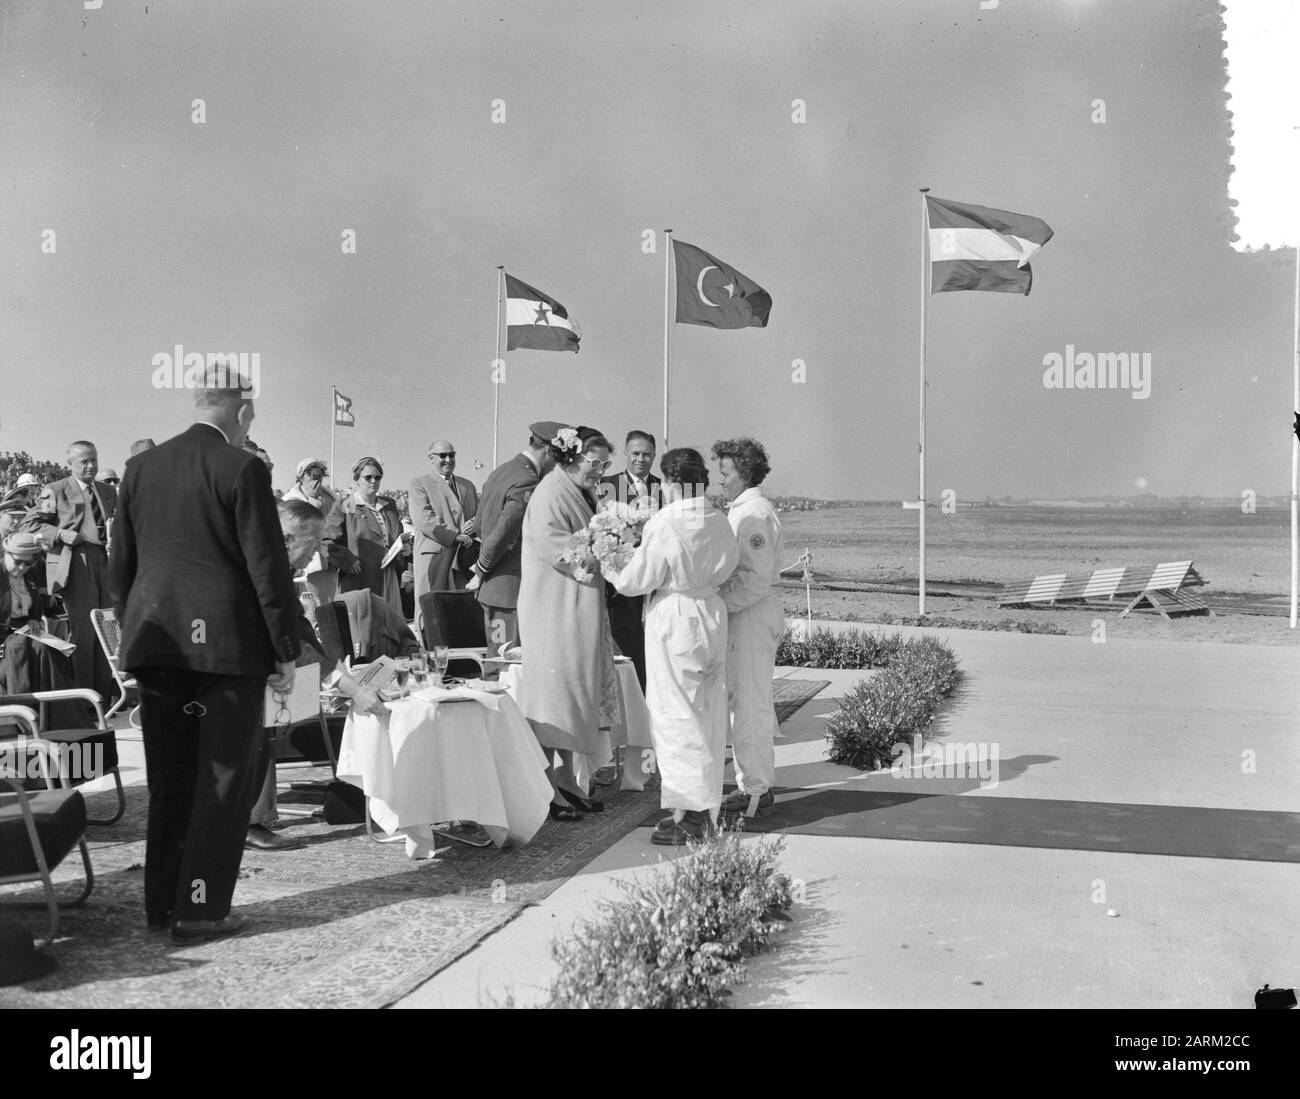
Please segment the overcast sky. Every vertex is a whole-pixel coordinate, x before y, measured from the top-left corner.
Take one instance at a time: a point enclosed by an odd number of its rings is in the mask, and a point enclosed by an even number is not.
[[[461,454],[460,471],[481,484],[491,459],[496,264],[560,300],[584,331],[580,354],[513,351],[501,397],[502,459],[519,446],[532,419],[592,424],[619,438],[631,427],[661,431],[663,248],[644,254],[642,230],[669,228],[760,282],[774,298],[769,327],[734,331],[676,326],[671,441],[682,446],[753,433],[770,447],[774,488],[834,497],[899,498],[915,494],[921,234],[919,192],[1043,217],[1057,235],[1034,259],[1033,294],[949,293],[929,299],[929,487],[966,497],[1289,491],[1294,251],[1239,252],[1228,188],[1231,131],[1220,7],[1208,0],[1004,0],[986,11],[977,0],[662,3],[104,2],[103,6],[10,2],[0,9],[0,448],[60,459],[67,440],[89,437],[119,470],[133,438],[170,436],[189,423],[190,396],[153,388],[153,356],[173,350],[260,353],[262,390],[253,435],[277,460],[276,485],[286,488],[297,458],[329,454],[331,384],[353,397],[357,428],[338,431],[338,471],[362,453],[383,458],[390,488],[427,469],[426,444],[449,436]],[[1253,33],[1279,60],[1254,66],[1232,106],[1285,102],[1235,166],[1295,197],[1300,118],[1291,5],[1278,0],[1275,30]],[[1150,354],[1150,393],[1045,389],[1044,357],[1065,351]],[[1247,243],[1283,242],[1269,217],[1255,213]],[[793,360],[806,363],[806,383],[792,382]]]

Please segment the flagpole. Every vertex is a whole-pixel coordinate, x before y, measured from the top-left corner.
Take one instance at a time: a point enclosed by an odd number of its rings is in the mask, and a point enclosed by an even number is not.
[[[332,478],[337,475],[335,469],[335,440],[338,415],[338,392],[336,387],[332,386],[331,431],[330,456],[330,464],[329,471],[332,485]]]
[[[494,394],[492,469],[496,469],[498,462],[499,402],[501,382],[499,372],[502,361],[501,337],[504,281],[504,265],[497,265],[498,276],[497,283],[498,295],[495,319],[496,323],[496,333],[495,342],[496,352],[493,366]]]
[[[1297,530],[1297,504],[1298,472],[1300,468],[1300,436],[1293,431],[1292,445],[1291,498],[1291,583],[1290,628],[1297,628],[1297,570],[1300,542]],[[1300,412],[1300,233],[1296,241],[1296,268],[1295,277],[1293,353],[1294,364],[1293,391],[1293,412]]]
[[[926,346],[929,275],[927,259],[928,243],[928,207],[926,197],[929,187],[919,188],[921,195],[922,218],[921,287],[922,291],[921,306],[919,417],[919,477],[918,500],[919,522],[919,560],[918,615],[925,615],[926,552],[925,533],[926,483],[925,448],[926,424]]]
[[[669,428],[669,379],[671,356],[672,312],[672,272],[673,266],[672,229],[665,229],[665,291],[664,314],[664,344],[663,413],[663,437],[661,445],[665,453],[669,448],[668,440]]]

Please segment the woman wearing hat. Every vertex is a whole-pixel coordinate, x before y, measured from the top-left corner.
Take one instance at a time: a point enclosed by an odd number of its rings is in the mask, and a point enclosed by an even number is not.
[[[66,689],[74,686],[70,658],[18,631],[44,632],[43,618],[49,611],[49,598],[38,587],[30,573],[42,561],[43,547],[36,536],[28,532],[14,532],[3,539],[3,567],[0,571],[0,647],[4,648],[0,662],[0,694],[24,694],[32,691]],[[64,703],[51,704],[50,719],[56,727],[71,728],[89,727],[90,723],[83,703]]]
[[[549,443],[555,466],[539,483],[524,512],[521,542],[521,575],[518,602],[519,635],[524,648],[526,672],[520,684],[518,703],[546,754],[553,792],[550,819],[568,821],[581,819],[582,813],[603,810],[602,802],[588,800],[588,790],[580,787],[574,754],[595,755],[600,747],[600,731],[617,723],[620,711],[602,576],[594,559],[579,567],[566,560],[570,537],[586,528],[595,511],[593,494],[609,464],[610,444],[601,433],[590,427],[563,428]]]
[[[329,471],[325,459],[305,458],[297,464],[295,487],[284,493],[284,499],[300,500],[316,508],[323,517],[328,517],[337,503],[337,497],[324,483]],[[342,556],[337,547],[330,545],[321,545],[321,559],[326,568],[306,574],[306,582],[320,604],[328,603],[337,596],[339,571]]]
[[[400,580],[411,550],[406,546],[384,567],[382,562],[390,546],[404,533],[397,506],[391,498],[378,495],[383,476],[383,467],[377,458],[366,456],[357,461],[352,469],[355,486],[353,493],[336,503],[327,518],[323,540],[330,553],[329,561],[339,563],[339,591],[344,592],[369,588],[402,615]]]

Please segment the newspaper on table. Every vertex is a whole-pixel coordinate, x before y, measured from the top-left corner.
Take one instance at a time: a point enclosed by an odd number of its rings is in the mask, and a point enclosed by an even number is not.
[[[362,686],[370,686],[378,690],[384,687],[393,679],[397,672],[397,666],[394,660],[387,656],[380,656],[372,663],[353,667],[350,672],[351,676]]]

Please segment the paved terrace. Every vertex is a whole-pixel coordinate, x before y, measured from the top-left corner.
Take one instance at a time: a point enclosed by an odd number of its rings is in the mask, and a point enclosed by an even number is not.
[[[937,721],[936,741],[997,745],[998,785],[971,779],[903,778],[824,765],[824,720],[863,673],[782,668],[781,674],[833,681],[787,723],[777,749],[778,784],[899,797],[899,792],[946,795],[924,803],[946,810],[916,839],[882,838],[850,823],[847,834],[788,834],[783,862],[788,873],[805,883],[804,899],[778,950],[755,960],[734,1001],[736,1007],[1251,1007],[1256,987],[1300,984],[1300,660],[1286,647],[1111,640],[991,632],[897,628],[906,635],[937,634],[955,650],[967,678]],[[397,1007],[473,1007],[513,993],[520,1004],[539,1003],[553,971],[547,943],[564,934],[623,878],[645,873],[661,858],[681,855],[652,845],[642,827],[606,851],[567,883],[405,998]],[[1128,829],[1095,825],[1116,804],[1142,806]],[[987,807],[988,835],[971,829],[970,799],[1002,799]],[[845,802],[866,807],[852,819],[860,823],[879,815],[865,795]],[[814,791],[782,794],[779,801],[819,795]],[[1133,847],[1183,853],[1137,853]],[[960,841],[935,839],[947,829]]]

